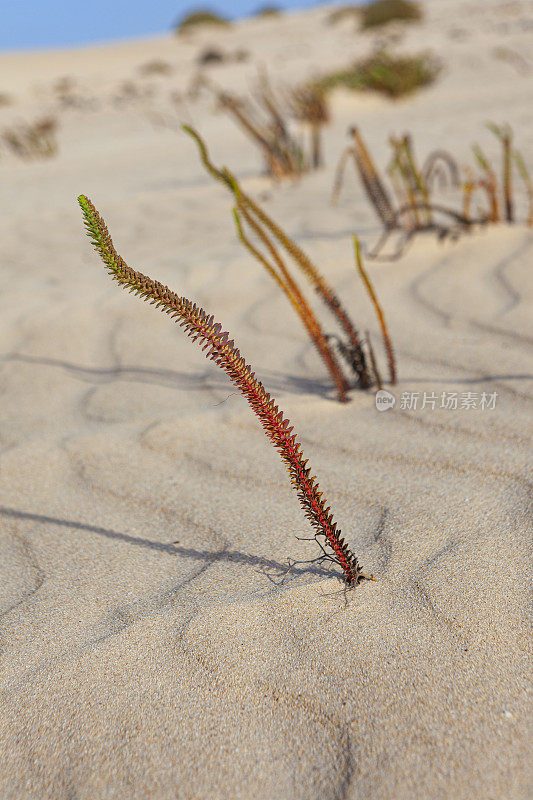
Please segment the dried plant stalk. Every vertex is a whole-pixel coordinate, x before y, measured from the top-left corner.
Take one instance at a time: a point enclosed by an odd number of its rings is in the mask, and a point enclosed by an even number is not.
[[[287,97],[288,107],[296,119],[309,125],[311,132],[311,157],[310,162],[313,169],[319,169],[323,163],[321,132],[322,127],[329,122],[330,117],[326,93],[318,84],[307,83],[296,87],[289,91]]]
[[[430,153],[425,160],[421,172],[421,177],[429,192],[432,186],[433,180],[437,173],[436,171],[439,166],[445,166],[447,169],[451,185],[457,188],[460,184],[460,174],[458,165],[455,159],[445,150],[439,149]],[[444,172],[439,173],[445,176]]]
[[[368,350],[371,367],[374,375],[374,379],[378,390],[381,390],[383,385],[382,382],[381,375],[378,368],[370,336],[369,331],[366,331],[365,334]]]
[[[405,158],[405,165],[410,185],[413,187],[413,193],[416,199],[415,203],[421,202],[427,206],[427,210],[422,224],[426,226],[431,225],[432,220],[429,191],[420,171],[417,165],[413,150],[412,139],[410,135],[405,134],[402,140],[403,149]]]
[[[410,206],[411,210],[408,216],[410,220],[409,229],[420,229],[428,224],[426,216],[423,221],[418,211],[417,204],[420,198],[419,184],[414,166],[414,160],[411,151],[410,138],[406,135],[399,140],[395,136],[390,137],[390,142],[393,149],[393,159],[390,172],[396,171],[402,181],[404,194],[407,198],[407,204],[402,203],[400,196],[398,198],[401,206]],[[427,199],[422,201],[427,205]]]
[[[347,158],[352,155],[362,183],[371,202],[385,229],[390,230],[394,229],[397,225],[395,212],[388,193],[382,181],[372,158],[358,129],[353,127],[349,129],[349,133],[353,140],[353,147],[347,148],[341,157],[337,168],[332,197],[332,203],[336,202],[342,186],[342,180]]]
[[[291,277],[273,245],[265,234],[248,212],[241,202],[234,210],[234,214],[239,238],[256,259],[264,266],[288,297],[296,312],[300,317],[315,346],[322,357],[334,380],[337,387],[339,400],[343,403],[347,401],[346,393],[349,387],[328,344],[319,322]],[[283,277],[278,273],[261,253],[253,245],[244,233],[239,215],[239,211],[256,234],[264,243],[274,259]]]
[[[259,126],[246,111],[241,102],[227,93],[219,93],[218,98],[219,105],[233,115],[250,137],[256,141],[263,151],[268,171],[275,177],[279,179],[287,175],[298,171],[295,167],[289,153],[275,144]]]
[[[517,166],[520,175],[525,185],[528,197],[529,208],[527,220],[526,224],[529,226],[533,226],[533,183],[522,156],[517,150],[513,150],[513,157]]]
[[[477,183],[478,185],[485,190],[489,200],[489,221],[497,223],[500,219],[500,213],[498,199],[498,184],[496,175],[480,146],[476,144],[472,146],[472,150],[477,161],[484,173],[485,177]]]
[[[478,182],[475,180],[473,170],[468,167],[465,170],[465,178],[462,184],[463,197],[462,212],[463,216],[470,221],[471,215],[471,206],[472,196]]]
[[[499,139],[502,145],[502,181],[505,211],[505,217],[507,222],[513,222],[514,218],[514,210],[512,184],[512,152],[511,148],[512,142],[512,131],[508,125],[502,126],[498,126],[490,122],[487,126]]]
[[[241,189],[233,175],[227,170],[218,170],[210,161],[205,144],[197,132],[192,128],[184,125],[182,129],[194,138],[198,145],[202,162],[207,170],[214,178],[227,186],[232,192],[237,202],[237,208],[267,247],[277,264],[282,275],[277,274],[275,270],[251,244],[244,235],[238,216],[236,220],[239,237],[243,243],[250,251],[267,269],[271,275],[286,294],[308,330],[314,343],[322,356],[336,384],[340,402],[346,402],[346,393],[348,385],[336,358],[328,344],[326,339],[315,316],[286,269],[273,245],[264,232],[250,214],[252,201]]]
[[[199,344],[208,357],[221,367],[244,396],[285,464],[293,487],[297,493],[300,503],[315,532],[315,537],[324,537],[325,543],[333,552],[335,556],[326,556],[341,566],[347,586],[355,586],[366,578],[358,561],[342,537],[330,509],[323,499],[317,480],[313,475],[292,427],[250,367],[245,361],[229,336],[211,316],[186,298],[179,296],[160,283],[130,268],[117,253],[105,223],[89,199],[82,195],[78,198],[89,237],[104,263],[109,273],[120,285],[158,307],[178,321],[188,335]]]
[[[206,146],[197,131],[191,127],[184,125],[183,130],[193,137],[197,143],[203,164],[212,176],[226,185],[231,190],[238,202],[242,202],[249,212],[272,234],[301,270],[312,285],[321,299],[335,316],[338,322],[347,335],[350,342],[360,355],[361,371],[358,377],[362,388],[369,388],[370,381],[366,367],[366,360],[360,344],[356,330],[348,314],[342,305],[339,299],[315,266],[308,257],[261,208],[254,200],[241,189],[235,176],[226,168],[219,170],[210,161]]]
[[[206,88],[213,93],[220,107],[227,111],[253,140],[259,145],[265,158],[267,171],[277,179],[292,175],[297,175],[306,169],[308,165],[298,141],[290,132],[265,74],[260,77],[259,89],[256,94],[257,108],[220,88],[204,77],[199,80],[198,85]]]
[[[363,266],[358,238],[353,236],[356,264],[364,284],[366,287],[376,312],[382,332],[385,347],[387,355],[391,385],[395,385],[397,379],[394,354],[384,315],[381,307],[369,278]]]

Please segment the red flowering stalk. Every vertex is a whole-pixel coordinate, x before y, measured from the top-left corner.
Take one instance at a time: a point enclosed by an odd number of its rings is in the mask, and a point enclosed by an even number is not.
[[[166,286],[130,268],[117,253],[105,223],[89,199],[80,194],[79,200],[88,234],[112,277],[122,286],[160,308],[179,322],[189,336],[200,345],[206,356],[219,365],[245,397],[286,466],[293,487],[296,491],[305,514],[315,531],[315,537],[322,536],[335,555],[326,557],[341,565],[347,585],[354,586],[363,580],[373,578],[364,575],[357,559],[341,536],[329,507],[325,504],[316,478],[312,474],[289,420],[285,418],[273,399],[240,354],[227,332],[222,331],[220,323],[191,301],[174,293]]]

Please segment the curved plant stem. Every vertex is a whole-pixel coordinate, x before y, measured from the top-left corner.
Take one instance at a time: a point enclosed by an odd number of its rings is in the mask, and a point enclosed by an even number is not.
[[[329,507],[325,504],[316,478],[312,474],[289,420],[285,418],[273,399],[240,354],[227,332],[222,331],[220,323],[191,301],[174,293],[166,286],[128,267],[116,251],[105,223],[89,199],[81,194],[78,199],[88,233],[96,250],[101,257],[109,273],[120,285],[160,308],[178,322],[193,340],[198,342],[205,354],[225,371],[233,383],[243,394],[284,463],[301,505],[317,536],[322,536],[334,554],[334,559],[342,568],[348,586],[355,586],[364,579],[374,579],[364,575],[357,559],[342,537]]]
[[[287,296],[291,304],[302,321],[314,344],[327,366],[336,384],[340,402],[347,402],[346,392],[349,387],[334,357],[321,328],[314,314],[289,274],[278,253],[264,232],[248,212],[243,204],[239,203],[238,207],[233,209],[238,235],[244,245],[267,270]],[[283,277],[277,272],[262,254],[250,241],[244,232],[239,215],[239,211],[248,224],[265,245],[276,263]]]
[[[376,312],[381,328],[388,361],[391,385],[395,385],[397,379],[394,354],[384,315],[374,290],[366,272],[363,268],[358,238],[353,236],[356,264],[362,279],[366,287]]]
[[[278,241],[305,275],[346,333],[353,347],[360,352],[359,360],[362,366],[362,373],[358,376],[362,388],[368,388],[370,382],[365,363],[365,358],[354,326],[338,298],[316,267],[307,256],[261,208],[254,200],[241,189],[235,176],[226,168],[219,170],[210,161],[206,146],[198,133],[192,127],[184,125],[183,130],[189,134],[197,143],[203,164],[210,174],[230,188],[237,200],[241,199],[245,206]]]
[[[533,183],[526,166],[524,160],[519,151],[515,150],[513,152],[513,157],[517,166],[520,175],[524,183],[528,197],[529,207],[528,215],[526,224],[531,227],[533,224]]]
[[[498,222],[500,219],[500,213],[497,193],[498,185],[496,175],[484,153],[479,145],[473,145],[472,150],[479,165],[485,174],[485,178],[477,184],[485,190],[489,199],[490,209],[490,222]]]
[[[365,333],[370,362],[374,376],[375,381],[378,390],[382,390],[382,381],[380,373],[377,364],[369,332],[367,330]]]

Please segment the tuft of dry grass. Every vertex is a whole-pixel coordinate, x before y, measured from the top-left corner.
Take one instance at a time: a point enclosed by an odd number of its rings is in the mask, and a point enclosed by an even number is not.
[[[8,148],[17,156],[25,160],[36,158],[48,158],[54,156],[57,152],[57,141],[56,137],[57,121],[54,117],[44,117],[32,123],[22,123],[14,128],[7,128],[1,133],[1,137]]]
[[[423,15],[420,7],[418,3],[407,0],[373,0],[373,2],[368,3],[361,8],[361,26],[363,30],[382,26],[394,21],[401,21],[411,23],[421,21]]]
[[[357,62],[348,69],[326,75],[318,83],[326,91],[342,86],[352,90],[369,90],[379,92],[393,99],[408,95],[419,89],[432,83],[437,76],[441,68],[439,63],[432,54],[425,52],[412,56],[394,56],[384,51],[378,51],[367,58]]]
[[[316,169],[323,165],[321,134],[321,128],[330,121],[329,105],[325,91],[320,87],[311,83],[306,83],[291,89],[288,93],[288,103],[290,111],[294,118],[309,125],[311,132],[311,168]]]
[[[274,91],[265,72],[261,72],[255,94],[246,98],[240,98],[222,89],[204,75],[197,76],[195,91],[204,88],[210,91],[216,99],[219,108],[224,109],[262,151],[267,173],[277,179],[295,176],[322,165],[321,129],[329,120],[327,98],[322,88],[313,83],[282,91]],[[303,141],[303,130],[296,130],[290,121],[296,121],[309,126],[311,133],[311,145],[309,156]]]
[[[191,31],[199,27],[208,26],[229,26],[229,20],[212,10],[208,9],[197,9],[185,15],[175,27],[175,32],[179,34]]]

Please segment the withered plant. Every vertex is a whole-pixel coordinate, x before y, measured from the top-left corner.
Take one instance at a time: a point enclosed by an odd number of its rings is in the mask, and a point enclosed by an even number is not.
[[[418,165],[411,138],[407,133],[401,137],[390,136],[392,155],[387,171],[393,193],[389,192],[358,129],[350,127],[349,132],[352,142],[341,154],[335,176],[332,194],[332,204],[336,203],[340,194],[347,163],[352,158],[368,198],[383,226],[383,232],[374,248],[367,254],[369,258],[392,260],[400,257],[411,239],[421,231],[435,231],[440,238],[449,237],[455,238],[470,226],[499,222],[503,218],[510,223],[515,222],[512,167],[514,163],[525,186],[528,199],[528,212],[526,224],[533,225],[533,184],[523,158],[512,145],[512,132],[508,125],[498,126],[491,123],[488,127],[502,143],[502,170],[501,189],[495,171],[482,149],[476,144],[472,149],[479,171],[476,175],[471,167],[465,167],[461,178],[456,160],[446,150],[436,149],[428,155],[422,167]],[[457,210],[434,200],[434,188],[438,179],[441,188],[462,187],[463,197],[462,208]],[[475,216],[471,215],[473,196],[481,192],[486,198],[485,208]],[[383,255],[382,251],[391,234],[396,231],[400,234],[399,242],[394,252]]]
[[[332,203],[336,205],[342,187],[342,183],[348,159],[352,157],[360,178],[368,197],[383,225],[386,230],[391,230],[397,227],[397,215],[390,199],[389,195],[372,158],[360,133],[356,127],[351,127],[348,132],[354,143],[345,149],[339,161],[335,176],[332,198]]]
[[[57,121],[54,117],[44,117],[32,123],[21,123],[15,127],[4,129],[1,136],[8,148],[17,156],[26,160],[34,158],[48,158],[54,156],[57,151],[57,141],[56,137]]]
[[[430,199],[428,188],[417,165],[413,150],[411,137],[406,134],[399,138],[391,136],[390,141],[393,152],[393,156],[388,171],[392,179],[397,192],[400,208],[406,207],[407,229],[412,230],[427,229],[432,224],[431,210],[429,206]],[[397,175],[397,181],[393,180]]]
[[[120,285],[169,314],[202,349],[206,355],[225,371],[232,382],[243,394],[284,463],[303,510],[314,530],[314,540],[321,546],[322,554],[316,561],[328,560],[341,566],[346,584],[352,587],[373,576],[365,576],[358,561],[345,541],[321,492],[316,478],[312,473],[292,426],[241,355],[234,342],[214,318],[189,300],[174,293],[166,286],[130,268],[117,253],[104,221],[88,198],[82,195],[78,199],[88,234],[109,273]],[[332,556],[325,548],[331,549]]]
[[[441,189],[445,188],[449,185],[456,188],[460,186],[460,174],[458,165],[455,159],[446,150],[438,149],[431,152],[426,158],[421,170],[421,177],[427,188],[431,192],[434,182],[438,181]]]
[[[529,210],[526,224],[529,226],[533,226],[533,183],[522,156],[519,151],[514,150],[513,155],[518,171],[525,185],[528,198]]]
[[[359,130],[353,126],[348,132],[353,143],[342,152],[335,175],[332,197],[333,205],[338,201],[348,160],[352,158],[367,196],[383,226],[384,230],[378,242],[368,257],[377,259],[392,232],[399,231],[402,237],[396,252],[383,258],[398,258],[413,235],[421,230],[435,230],[441,234],[447,230],[432,219],[432,211],[437,211],[450,217],[458,225],[469,224],[470,220],[464,219],[460,213],[434,203],[430,196],[430,180],[439,161],[447,164],[453,184],[456,178],[456,164],[451,156],[442,150],[435,151],[429,155],[422,170],[417,166],[410,137],[406,134],[401,138],[391,137],[390,142],[393,149],[393,157],[387,171],[396,197],[396,204],[391,197]]]
[[[266,79],[262,78],[254,103],[250,98],[245,100],[219,88],[210,80],[200,76],[197,82],[199,86],[207,88],[216,96],[218,107],[230,114],[237,123],[260,149],[263,155],[266,171],[276,179],[300,174],[306,167],[303,151],[298,141],[293,135],[279,105],[279,101],[275,98]]]
[[[367,290],[376,313],[381,329],[388,362],[389,370],[390,382],[393,386],[397,383],[396,373],[396,369],[394,353],[384,314],[370,279],[363,265],[358,237],[353,236],[356,265],[363,282]],[[369,345],[372,365],[380,389],[381,387],[381,379],[377,370],[376,363],[370,343]]]
[[[493,123],[489,123],[487,127],[498,137],[502,145],[502,184],[505,212],[505,218],[507,222],[513,222],[514,216],[512,181],[512,153],[511,149],[512,141],[512,132],[509,125],[499,126]]]
[[[500,221],[500,212],[498,196],[498,181],[494,170],[479,145],[475,144],[472,148],[473,153],[477,163],[482,171],[482,176],[472,181],[470,170],[466,171],[466,180],[463,187],[464,193],[463,208],[467,208],[470,213],[470,199],[473,192],[479,188],[485,192],[488,200],[489,209],[486,215],[488,220],[493,223]]]
[[[201,74],[195,81],[195,91],[204,87],[213,94],[219,107],[227,112],[262,151],[267,173],[277,179],[296,176],[310,169],[315,169],[322,165],[321,130],[329,120],[328,104],[324,93],[318,86],[307,84],[275,93],[266,74],[263,70],[259,76],[257,87],[253,95],[245,99],[236,96],[222,89]],[[294,128],[294,123],[309,126],[311,134],[309,156],[299,134]]]
[[[315,84],[309,83],[295,87],[287,92],[288,106],[294,118],[309,126],[311,135],[311,147],[310,166],[314,169],[320,168],[324,162],[322,149],[321,134],[323,128],[330,120],[329,108],[325,91]]]
[[[208,172],[230,190],[236,202],[235,210],[241,240],[272,276],[277,273],[276,281],[287,295],[293,307],[299,306],[298,313],[307,328],[330,371],[337,387],[339,399],[344,399],[348,386],[333,352],[328,344],[328,338],[336,340],[339,352],[355,375],[359,387],[365,389],[372,387],[372,379],[367,367],[367,356],[356,329],[349,315],[336,294],[308,256],[252,198],[243,191],[234,175],[227,168],[217,169],[210,160],[206,146],[197,131],[189,126],[183,126],[184,130],[195,139],[199,149],[201,159]],[[280,253],[280,248],[288,255],[293,263],[305,276],[324,304],[333,315],[342,333],[342,338],[324,336],[319,324],[297,285]],[[242,220],[249,226],[268,252],[268,258],[260,253],[243,233]],[[327,350],[322,346],[323,337]]]
[[[493,123],[488,123],[487,128],[497,136],[502,146],[501,188],[498,180],[496,172],[481,148],[478,144],[473,144],[472,149],[476,162],[481,171],[481,176],[475,176],[470,168],[466,168],[466,176],[463,186],[463,208],[470,212],[472,194],[478,189],[483,190],[488,198],[488,206],[487,219],[491,222],[499,222],[502,218],[509,223],[515,222],[515,208],[512,167],[514,162],[520,176],[524,183],[528,199],[528,211],[526,222],[527,226],[533,226],[533,184],[523,158],[519,152],[512,147],[513,135],[511,128],[507,124],[499,126]],[[503,211],[499,211],[502,205]]]

